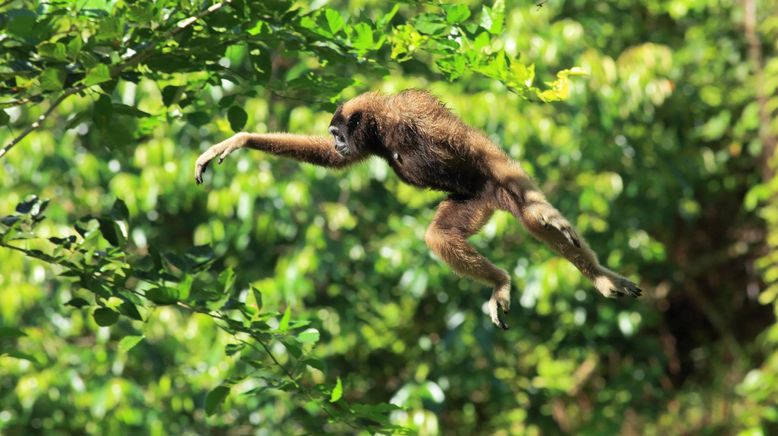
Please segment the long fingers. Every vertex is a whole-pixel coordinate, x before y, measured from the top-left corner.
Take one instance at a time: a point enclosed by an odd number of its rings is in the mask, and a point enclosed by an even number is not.
[[[203,182],[203,175],[211,159],[206,156],[207,151],[199,157],[196,162],[195,169],[195,180],[198,185]]]

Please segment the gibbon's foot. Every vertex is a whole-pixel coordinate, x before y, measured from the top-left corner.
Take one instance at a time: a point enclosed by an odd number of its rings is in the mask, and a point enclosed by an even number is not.
[[[610,298],[619,298],[625,296],[629,296],[636,298],[642,294],[642,290],[639,286],[628,279],[621,276],[605,268],[601,268],[599,275],[595,275],[592,281],[600,293],[604,296]]]
[[[560,232],[567,241],[574,246],[580,248],[580,243],[577,235],[575,231],[569,223],[563,216],[556,214],[547,216],[541,214],[539,218],[540,223],[547,229],[553,228]]]
[[[495,288],[492,293],[491,297],[488,302],[488,309],[491,320],[495,325],[504,330],[508,330],[508,325],[500,319],[499,314],[500,309],[504,313],[508,313],[510,308],[510,283],[506,283]]]
[[[195,180],[197,184],[201,184],[203,180],[202,176],[210,162],[215,158],[218,157],[218,163],[221,164],[222,162],[229,154],[242,146],[243,136],[239,133],[232,137],[213,146],[199,156],[196,162],[195,171]]]

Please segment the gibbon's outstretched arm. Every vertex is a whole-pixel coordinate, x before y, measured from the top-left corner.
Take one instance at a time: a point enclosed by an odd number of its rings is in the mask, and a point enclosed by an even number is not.
[[[641,290],[636,284],[601,265],[595,254],[567,220],[549,202],[524,171],[484,134],[467,126],[436,98],[425,91],[409,90],[395,95],[363,94],[341,105],[334,114],[329,129],[332,138],[296,135],[285,133],[261,134],[240,133],[210,148],[197,159],[195,174],[196,181],[201,184],[203,172],[211,160],[218,158],[220,162],[232,151],[247,147],[326,167],[342,168],[372,155],[384,159],[403,181],[415,186],[449,192],[449,197],[440,204],[425,235],[425,240],[432,251],[456,272],[490,285],[493,289],[487,305],[492,323],[504,329],[508,327],[500,318],[500,311],[507,312],[510,306],[510,275],[490,262],[466,240],[479,231],[497,209],[509,211],[537,238],[575,265],[605,297],[640,296]]]
[[[217,157],[219,164],[233,151],[246,147],[267,152],[276,155],[289,157],[296,160],[326,167],[341,168],[354,162],[359,158],[355,155],[345,156],[337,152],[332,139],[319,136],[308,136],[283,133],[254,134],[242,132],[236,134],[224,141],[211,147],[205,152],[200,155],[196,162],[195,175],[196,181],[199,185],[203,181],[202,176],[209,163]]]

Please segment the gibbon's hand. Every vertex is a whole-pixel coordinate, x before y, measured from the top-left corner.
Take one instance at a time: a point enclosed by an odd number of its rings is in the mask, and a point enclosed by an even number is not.
[[[201,184],[203,180],[202,176],[208,165],[213,159],[218,157],[218,163],[221,164],[224,159],[233,151],[243,147],[245,143],[245,135],[240,133],[239,133],[226,140],[212,146],[198,157],[195,167],[195,180],[197,184]]]

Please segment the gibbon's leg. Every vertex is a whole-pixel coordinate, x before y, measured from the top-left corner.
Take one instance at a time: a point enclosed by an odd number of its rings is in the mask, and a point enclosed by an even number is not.
[[[238,149],[246,147],[271,153],[275,155],[284,156],[321,166],[339,168],[343,167],[358,160],[359,156],[343,156],[335,150],[332,139],[318,136],[308,136],[285,133],[253,134],[242,132],[234,135],[226,140],[214,145],[200,155],[196,162],[195,177],[197,184],[202,183],[202,175],[210,161],[218,157],[219,164],[232,152]]]
[[[448,198],[439,205],[433,220],[425,234],[425,241],[432,251],[449,265],[455,272],[475,279],[492,286],[493,290],[488,305],[490,318],[494,324],[503,329],[509,328],[498,316],[499,309],[507,313],[510,306],[510,277],[507,272],[497,267],[479,253],[466,239],[481,229],[494,212],[493,196],[481,196],[464,200]]]
[[[621,297],[627,295],[634,297],[640,296],[642,291],[635,283],[600,265],[596,255],[562,214],[548,202],[543,194],[521,170],[517,170],[508,188],[503,190],[498,197],[499,207],[514,214],[532,234],[574,264],[586,277],[590,279],[601,294],[607,297]]]

